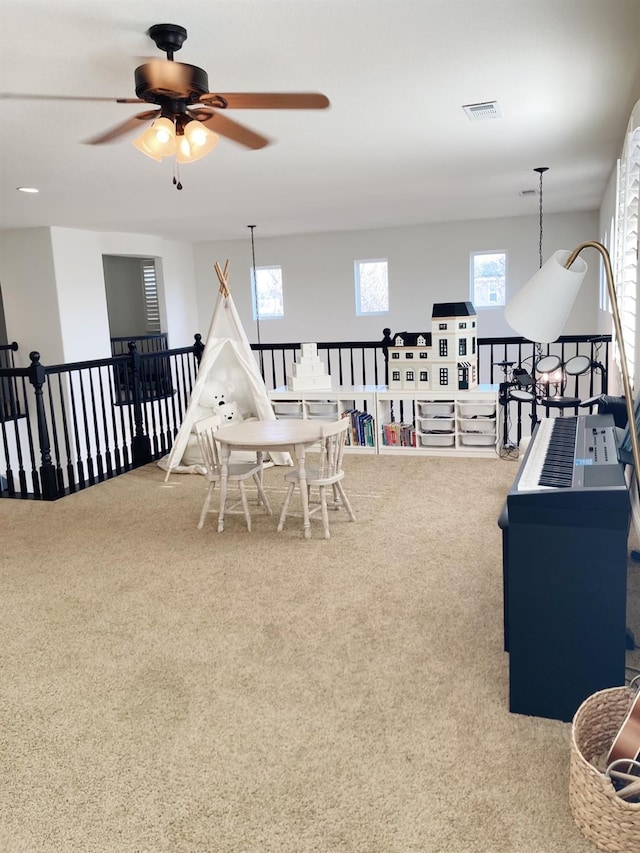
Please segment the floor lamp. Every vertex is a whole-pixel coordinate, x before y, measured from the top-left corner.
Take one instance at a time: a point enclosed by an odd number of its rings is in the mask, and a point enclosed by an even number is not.
[[[581,243],[571,252],[564,250],[556,251],[509,303],[505,309],[505,318],[511,327],[521,335],[536,343],[551,343],[560,336],[588,268],[586,262],[579,256],[585,248],[594,248],[600,253],[603,261],[612,313],[615,335],[619,349],[623,388],[636,480],[640,477],[640,450],[635,420],[634,403],[630,381],[618,304],[610,257],[604,245],[595,241]]]

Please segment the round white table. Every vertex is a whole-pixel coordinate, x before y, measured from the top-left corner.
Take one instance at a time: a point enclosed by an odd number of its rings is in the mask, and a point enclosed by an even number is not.
[[[218,533],[224,529],[224,512],[226,500],[229,456],[232,450],[250,450],[268,452],[291,452],[297,462],[303,513],[304,537],[310,538],[311,534],[305,464],[306,451],[320,439],[322,426],[328,422],[321,420],[292,418],[274,420],[248,421],[221,427],[214,436],[220,447],[221,474],[220,487],[220,507],[218,523]]]

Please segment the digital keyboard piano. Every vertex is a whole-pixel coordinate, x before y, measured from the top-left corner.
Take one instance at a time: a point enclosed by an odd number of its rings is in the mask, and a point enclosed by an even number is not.
[[[505,606],[505,648],[509,654],[509,708],[515,713],[570,721],[582,701],[597,690],[624,684],[627,569],[627,543],[631,511],[623,465],[619,461],[615,424],[610,414],[547,418],[538,424],[512,486],[499,524],[503,529],[503,559]]]

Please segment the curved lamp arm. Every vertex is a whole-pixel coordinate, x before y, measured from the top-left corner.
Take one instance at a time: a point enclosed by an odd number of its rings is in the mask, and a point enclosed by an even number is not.
[[[634,403],[633,393],[631,388],[622,327],[610,256],[605,246],[597,241],[590,241],[581,244],[572,251],[565,264],[568,270],[585,248],[595,248],[600,254],[603,261],[607,283],[608,292],[611,305],[615,334],[620,352],[621,369],[624,395],[628,421],[636,480],[640,483],[640,448],[635,420]]]

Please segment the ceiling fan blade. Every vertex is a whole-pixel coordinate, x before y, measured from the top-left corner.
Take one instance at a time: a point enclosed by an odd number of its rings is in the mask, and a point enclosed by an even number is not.
[[[227,117],[219,113],[206,108],[202,108],[186,111],[211,130],[244,146],[254,150],[261,149],[269,144],[270,140]]]
[[[329,99],[320,93],[209,93],[201,96],[199,101],[212,107],[234,109],[324,109],[330,105]]]
[[[85,144],[100,144],[110,142],[122,136],[139,129],[140,123],[150,121],[159,116],[161,112],[159,109],[137,114],[107,131],[97,136],[85,141]]]
[[[143,103],[138,99],[120,99],[108,97],[78,96],[56,95],[27,94],[7,93],[0,93],[0,100],[44,100],[67,101],[103,102],[132,103]]]

